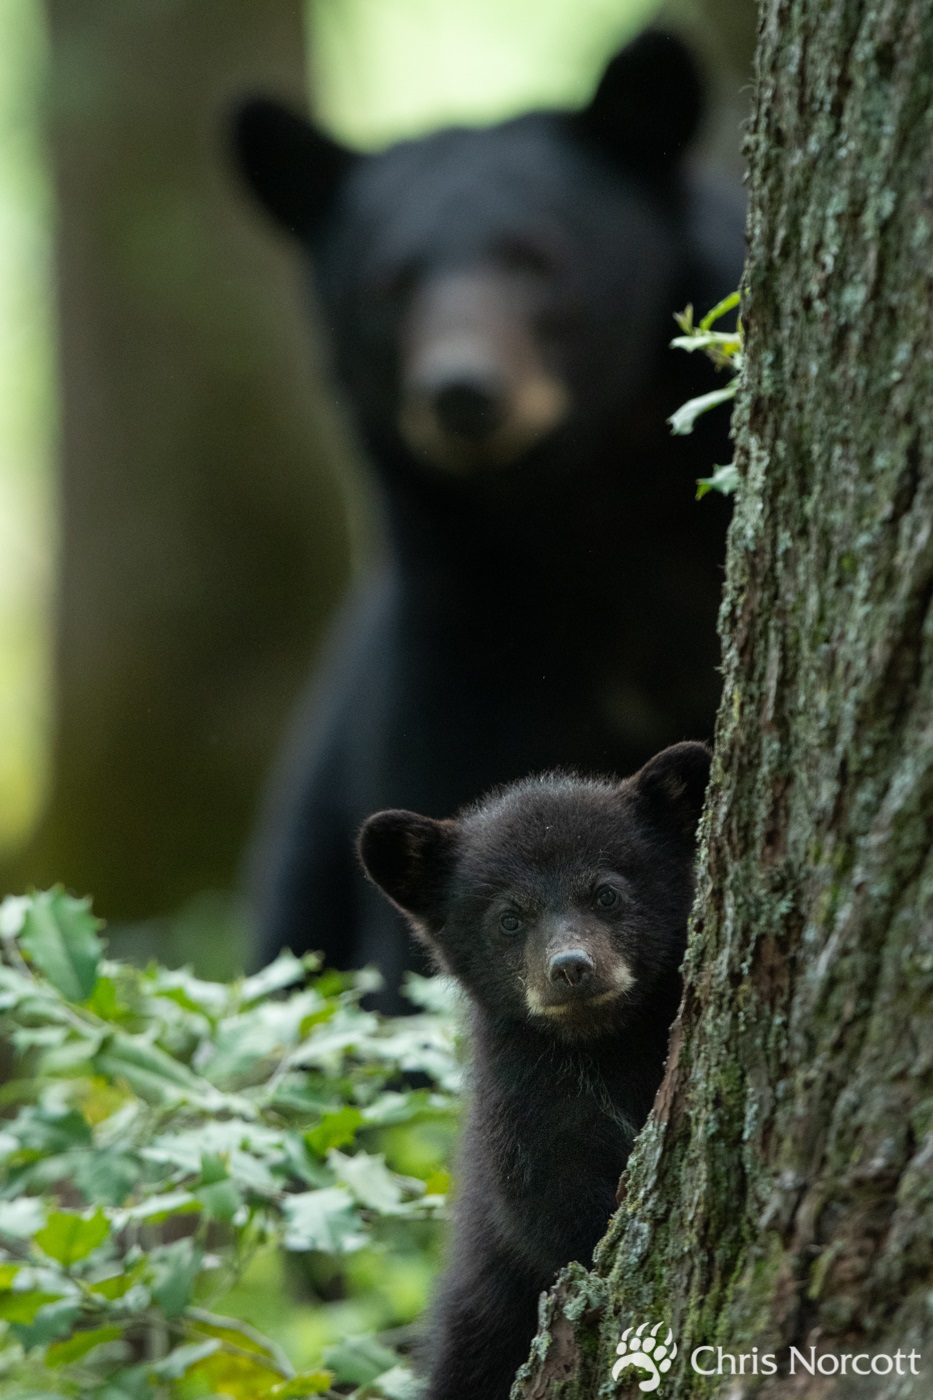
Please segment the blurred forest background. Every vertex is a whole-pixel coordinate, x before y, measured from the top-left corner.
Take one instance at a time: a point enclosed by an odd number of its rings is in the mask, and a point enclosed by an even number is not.
[[[244,93],[265,89],[307,107],[343,141],[367,149],[453,121],[486,122],[534,106],[585,102],[608,56],[657,12],[656,0],[141,0],[0,0],[0,884],[4,891],[57,882],[93,895],[117,953],[191,962],[205,975],[228,976],[242,964],[247,939],[240,897],[244,856],[262,782],[336,603],[377,537],[355,448],[327,373],[325,341],[310,324],[297,258],[247,202],[227,163],[224,134],[231,106]],[[694,40],[714,94],[703,156],[737,171],[755,16],[752,0],[670,0],[662,19]]]

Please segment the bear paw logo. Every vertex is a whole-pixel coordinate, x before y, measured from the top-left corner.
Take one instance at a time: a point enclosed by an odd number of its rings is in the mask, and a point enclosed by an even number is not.
[[[633,1331],[632,1327],[625,1330],[616,1349],[619,1358],[613,1366],[612,1379],[617,1380],[622,1371],[632,1366],[649,1373],[648,1379],[639,1382],[639,1390],[650,1393],[658,1388],[662,1375],[669,1371],[678,1349],[671,1330],[667,1328],[667,1336],[659,1341],[658,1334],[664,1324],[659,1322],[646,1337],[644,1333],[649,1324],[645,1323]]]

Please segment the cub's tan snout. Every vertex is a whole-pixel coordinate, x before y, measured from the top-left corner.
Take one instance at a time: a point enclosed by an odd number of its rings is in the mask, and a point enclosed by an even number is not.
[[[604,924],[596,919],[572,915],[546,921],[528,943],[525,956],[524,993],[526,1006],[533,1015],[546,1018],[560,1025],[562,1031],[571,1034],[581,1016],[585,1021],[598,1008],[609,1008],[623,997],[635,981],[631,967]]]

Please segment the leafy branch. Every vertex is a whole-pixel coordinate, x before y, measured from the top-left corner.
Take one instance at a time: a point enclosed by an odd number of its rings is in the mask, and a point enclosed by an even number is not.
[[[443,1215],[446,1175],[434,1172],[426,1179],[394,1170],[375,1148],[382,1128],[428,1119],[453,1120],[461,1071],[449,993],[434,980],[413,978],[409,990],[420,1011],[392,1021],[360,1008],[361,997],[374,986],[373,974],[320,974],[316,960],[284,954],[257,976],[222,985],[155,965],[142,969],[108,959],[89,905],[57,889],[0,903],[0,1033],[19,1067],[0,1095],[0,1386],[5,1394],[135,1399],[213,1394],[262,1400],[292,1400],[308,1394],[383,1396],[406,1400],[415,1384],[399,1352],[365,1337],[324,1369],[297,1372],[278,1344],[248,1324],[211,1308],[264,1246],[343,1257],[380,1245],[384,1230],[412,1230]],[[412,1075],[430,1087],[411,1088]]]
[[[703,414],[734,398],[738,386],[742,363],[744,341],[741,318],[737,317],[735,330],[725,332],[712,330],[715,324],[739,306],[740,294],[737,290],[718,303],[695,325],[693,319],[693,307],[689,304],[684,312],[674,315],[683,334],[671,340],[671,346],[691,353],[698,350],[704,352],[718,370],[728,370],[734,378],[722,388],[691,399],[682,405],[668,420],[673,435],[685,435],[692,432],[697,419]],[[697,500],[713,490],[726,495],[734,494],[740,478],[734,464],[716,467],[711,477],[698,479]]]

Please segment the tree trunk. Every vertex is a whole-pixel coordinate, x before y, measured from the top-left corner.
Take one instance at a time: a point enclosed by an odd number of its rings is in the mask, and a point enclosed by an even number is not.
[[[666,1079],[623,1183],[624,1198],[590,1273],[572,1265],[544,1307],[542,1329],[515,1393],[522,1400],[637,1395],[650,1370],[622,1369],[615,1386],[610,1378],[621,1334],[628,1327],[670,1325],[679,1353],[657,1390],[665,1398],[700,1395],[927,1397],[933,1392],[933,1017],[933,609],[933,12],[927,0],[765,0],[760,18],[756,102],[749,139],[751,202],[745,308],[747,372],[737,412],[737,461],[743,481],[731,530],[722,628],[725,678],[683,1002]],[[718,1349],[749,1358],[738,1376],[725,1355],[720,1375]],[[764,1376],[759,1360],[771,1352],[778,1373]]]
[[[334,469],[343,465],[321,372],[309,352],[306,297],[290,249],[276,242],[234,175],[224,140],[234,101],[266,87],[301,104],[305,96],[304,0],[182,0],[154,5],[148,0],[45,0],[50,40],[50,143],[55,175],[61,412],[60,536],[52,784],[46,812],[28,848],[3,873],[6,888],[58,880],[95,895],[96,907],[111,920],[137,919],[164,913],[204,888],[229,888],[235,877],[258,788],[327,616],[342,591],[348,563],[344,508]]]

